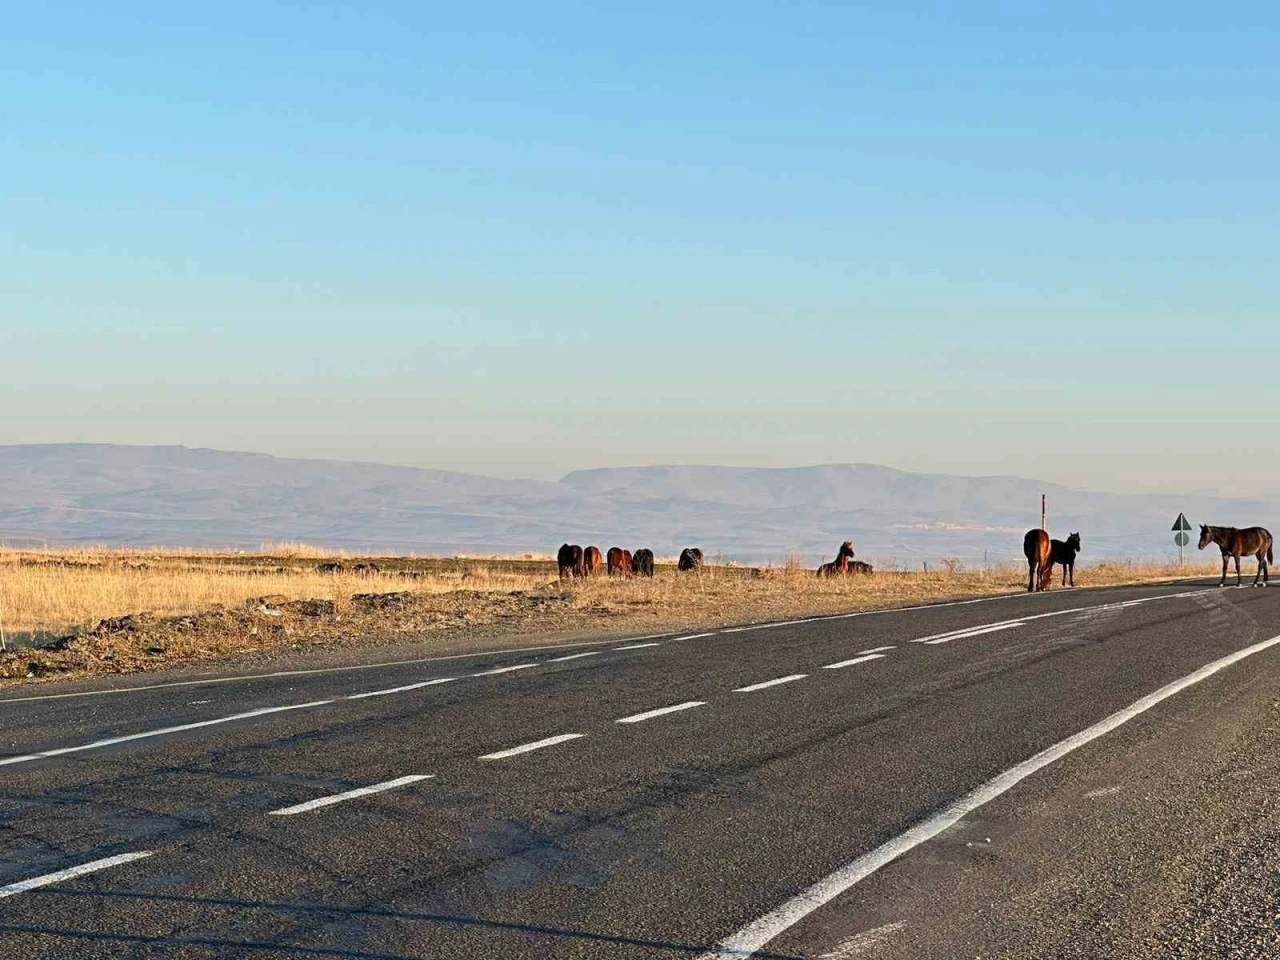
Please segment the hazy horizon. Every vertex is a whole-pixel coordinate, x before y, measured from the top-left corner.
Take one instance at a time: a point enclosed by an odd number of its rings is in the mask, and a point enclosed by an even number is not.
[[[417,463],[378,459],[335,457],[319,455],[281,454],[263,450],[222,448],[203,445],[174,443],[158,444],[122,444],[98,441],[49,441],[22,443],[0,443],[0,448],[27,446],[32,447],[97,446],[127,448],[177,449],[252,456],[265,456],[279,459],[439,470],[502,480],[522,480],[557,482],[572,474],[597,470],[640,470],[656,468],[806,470],[825,467],[863,466],[887,469],[909,474],[924,474],[942,477],[950,476],[967,479],[1000,478],[1040,481],[1063,486],[1080,491],[1112,494],[1175,493],[1221,497],[1253,497],[1257,494],[1238,493],[1215,487],[1192,488],[1112,489],[1076,484],[1049,477],[998,471],[975,471],[919,470],[891,463],[847,460],[780,464],[763,464],[698,461],[667,461],[588,464],[541,476],[528,473],[502,473],[494,471],[473,470],[430,463]]]

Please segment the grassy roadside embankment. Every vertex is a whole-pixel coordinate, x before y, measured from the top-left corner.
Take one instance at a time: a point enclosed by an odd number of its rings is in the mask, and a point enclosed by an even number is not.
[[[288,544],[251,555],[186,551],[66,550],[0,550],[0,614],[10,650],[0,654],[0,682],[158,670],[180,664],[275,650],[416,644],[426,651],[499,642],[545,644],[570,636],[709,629],[730,624],[942,601],[1016,591],[1025,586],[1025,571],[1013,565],[980,571],[878,572],[874,577],[818,578],[808,567],[750,568],[708,565],[697,575],[680,574],[662,564],[653,580],[596,578],[561,584],[549,559],[359,558]],[[1129,583],[1216,572],[1216,568],[1100,564],[1076,568],[1079,587]],[[320,571],[326,562],[341,563],[341,571]]]

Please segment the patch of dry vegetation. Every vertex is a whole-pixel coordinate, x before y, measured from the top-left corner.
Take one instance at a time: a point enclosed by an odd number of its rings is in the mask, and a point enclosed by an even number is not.
[[[1025,587],[1025,570],[1015,566],[968,572],[953,564],[933,573],[879,572],[873,577],[819,578],[808,567],[746,568],[710,565],[694,576],[662,566],[653,580],[597,578],[566,583],[557,581],[555,564],[547,559],[354,557],[290,543],[256,554],[213,554],[190,551],[0,551],[0,613],[11,650],[0,654],[0,678],[12,680],[161,669],[167,665],[276,648],[406,642],[434,645],[516,640],[547,643],[570,635],[703,629],[738,623],[941,601],[1014,591]],[[1079,586],[1128,583],[1215,572],[1211,569],[1101,564],[1076,570]],[[323,573],[322,567],[336,562],[342,569]]]

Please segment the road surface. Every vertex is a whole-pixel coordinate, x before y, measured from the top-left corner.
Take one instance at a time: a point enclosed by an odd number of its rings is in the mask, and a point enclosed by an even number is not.
[[[719,631],[340,670],[167,684],[154,678],[106,693],[47,684],[0,694],[0,957],[710,958],[754,955],[773,958],[1279,956],[1275,849],[1280,823],[1274,787],[1280,749],[1280,641],[1280,591],[1187,583],[1040,594]]]

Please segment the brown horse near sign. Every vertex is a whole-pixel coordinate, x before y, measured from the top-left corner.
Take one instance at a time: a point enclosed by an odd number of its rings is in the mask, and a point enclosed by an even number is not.
[[[1253,586],[1267,586],[1269,563],[1273,561],[1273,537],[1266,528],[1254,527],[1239,529],[1232,527],[1218,527],[1201,524],[1198,549],[1203,550],[1212,542],[1220,547],[1222,558],[1222,574],[1219,586],[1225,586],[1229,558],[1234,558],[1238,587],[1242,584],[1240,563],[1242,555],[1255,555],[1258,565]]]
[[[1025,534],[1023,550],[1029,566],[1028,593],[1046,590],[1050,581],[1052,566],[1050,559],[1051,553],[1051,542],[1048,533],[1041,529],[1032,529]]]

